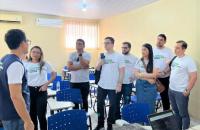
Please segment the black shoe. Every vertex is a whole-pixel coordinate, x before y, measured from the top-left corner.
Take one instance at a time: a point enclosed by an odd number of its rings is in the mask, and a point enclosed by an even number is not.
[[[108,124],[107,126],[107,130],[114,130],[112,128],[112,124]]]
[[[102,125],[97,125],[95,129],[93,130],[100,130],[105,127]]]

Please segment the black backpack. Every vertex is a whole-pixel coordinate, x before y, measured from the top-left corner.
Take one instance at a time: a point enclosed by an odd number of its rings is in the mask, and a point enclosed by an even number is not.
[[[95,84],[99,84],[97,83],[99,82],[102,68],[101,66],[100,70],[95,70]]]

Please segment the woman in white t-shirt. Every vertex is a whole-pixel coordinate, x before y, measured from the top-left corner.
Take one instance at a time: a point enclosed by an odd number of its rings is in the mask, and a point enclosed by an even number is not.
[[[56,73],[52,68],[47,62],[43,61],[43,53],[42,49],[38,46],[35,46],[31,48],[29,59],[26,65],[28,84],[30,91],[30,115],[35,127],[35,130],[38,130],[38,123],[37,125],[38,119],[40,124],[40,126],[39,124],[41,130],[47,130],[46,110],[47,104],[47,89],[49,84],[55,79],[56,75]],[[47,78],[47,74],[50,73],[51,73],[51,77],[49,81]]]
[[[136,90],[137,102],[140,103],[145,103],[149,105],[150,114],[155,112],[155,104],[157,93],[155,82],[155,80],[159,72],[158,73],[158,69],[155,68],[153,58],[153,53],[152,46],[149,44],[147,43],[142,46],[142,58],[139,60],[137,62],[135,66],[135,71],[134,73],[137,78],[136,85]]]

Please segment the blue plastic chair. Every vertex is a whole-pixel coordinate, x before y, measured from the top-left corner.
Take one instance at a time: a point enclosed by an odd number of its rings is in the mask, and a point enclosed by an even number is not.
[[[87,124],[87,119],[86,112],[83,110],[69,110],[67,111],[61,112],[49,117],[48,118],[48,130],[86,130],[88,129]]]
[[[63,90],[65,90],[70,88],[70,82],[66,80],[62,80],[64,81],[60,81],[60,88],[61,92]]]
[[[82,102],[82,98],[81,93],[79,89],[67,89],[65,90],[59,91],[56,93],[56,97],[57,101],[68,101],[79,104],[82,104],[83,100]]]
[[[137,103],[137,96],[136,95],[132,95],[131,98],[131,103]]]
[[[83,102],[81,94],[80,89],[65,89],[67,90],[59,91],[56,93],[56,97],[57,101],[68,101],[79,104],[80,105],[82,105]],[[92,130],[92,126],[91,117],[90,115],[86,116],[89,118],[89,123],[88,128],[89,126],[90,130]]]
[[[150,113],[149,109],[149,105],[147,104],[139,103],[135,103],[133,104],[125,105],[122,109],[122,119],[130,123],[137,123],[148,124],[148,119],[147,117]]]
[[[95,75],[94,74],[95,72],[94,71],[90,71],[89,74],[89,79],[91,80],[95,80]]]

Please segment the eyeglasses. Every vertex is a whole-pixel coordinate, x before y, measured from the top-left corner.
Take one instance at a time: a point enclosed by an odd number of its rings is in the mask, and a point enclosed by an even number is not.
[[[128,47],[122,47],[122,49],[128,49]]]
[[[110,42],[104,42],[104,44],[110,44]]]
[[[25,42],[29,45],[31,45],[31,40],[26,39]]]

